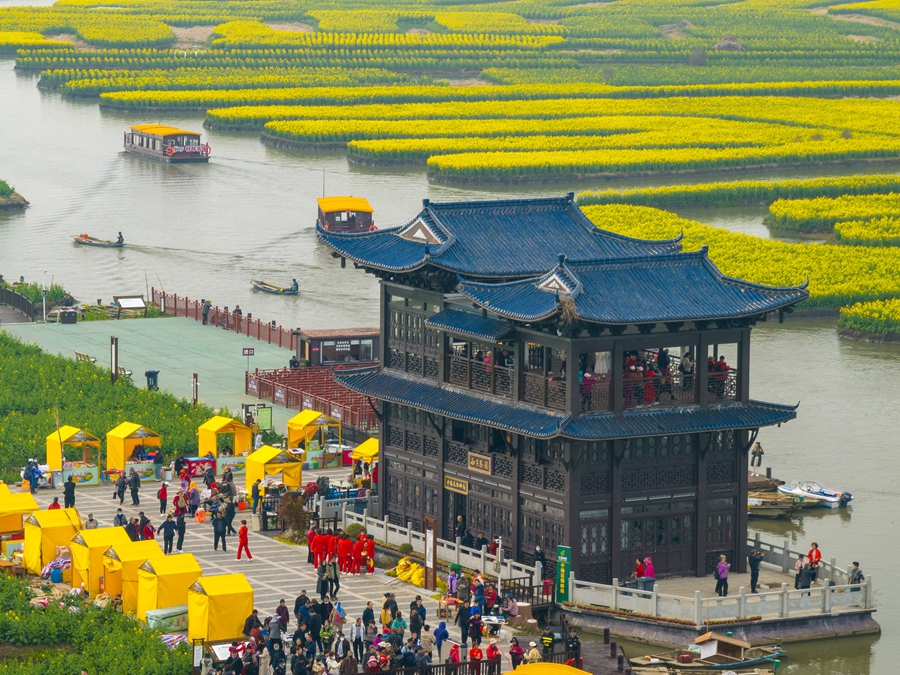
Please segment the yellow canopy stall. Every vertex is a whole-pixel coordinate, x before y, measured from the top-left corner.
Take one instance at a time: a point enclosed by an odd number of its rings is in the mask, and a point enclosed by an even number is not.
[[[120,595],[122,599],[122,612],[128,614],[133,614],[137,611],[138,597],[138,569],[143,563],[164,557],[163,551],[155,540],[144,540],[111,545],[103,554],[103,560],[106,592],[111,595]]]
[[[100,593],[100,578],[104,576],[105,569],[102,560],[103,553],[113,545],[123,545],[132,541],[123,527],[109,527],[82,531],[75,534],[70,543],[72,562],[72,586],[77,587],[83,583],[90,596],[94,597]]]
[[[312,410],[303,410],[287,422],[287,448],[299,448],[304,443],[313,439],[320,431],[324,432],[327,428],[337,428],[340,442],[342,425],[340,421],[325,414]],[[324,446],[324,435],[320,440]]]
[[[0,483],[0,497],[7,496],[11,494],[12,494],[9,488],[5,483],[1,482]]]
[[[545,662],[541,663],[537,663],[522,665],[516,669],[517,672],[521,671],[527,675],[573,675],[582,674],[587,672],[564,664]]]
[[[25,519],[24,528],[24,560],[28,573],[39,575],[43,566],[56,558],[56,546],[69,546],[73,536],[84,528],[80,517],[74,508],[64,509],[41,511],[36,511]]]
[[[66,425],[46,436],[46,459],[50,471],[61,471],[63,467],[63,446],[78,447],[83,448],[83,463],[91,463],[90,447],[100,448],[100,440],[87,432],[72,426]]]
[[[202,574],[202,569],[192,554],[187,553],[178,555],[149,559],[138,567],[138,590],[137,615],[140,620],[146,621],[148,611],[187,604],[188,589]]]
[[[161,439],[158,433],[152,431],[140,425],[129,422],[124,422],[111,431],[107,433],[107,470],[116,469],[123,471],[126,469],[126,462],[138,445],[160,447]]]
[[[379,443],[377,438],[370,438],[352,450],[351,456],[354,461],[362,459],[365,462],[370,464],[377,460],[379,455]]]
[[[30,492],[18,493],[10,493],[7,487],[4,494],[0,489],[0,533],[22,532],[24,528],[24,521],[27,516],[39,510],[39,506]]]
[[[302,483],[302,459],[280,448],[264,445],[247,458],[246,467],[246,486],[252,486],[258,479],[265,481],[266,476],[281,476],[281,481],[288,487],[299,487]]]
[[[216,415],[198,428],[198,457],[205,457],[210,453],[213,457],[217,457],[217,438],[219,434],[234,434],[233,448],[235,457],[252,448],[252,433],[249,427],[234,419]]]
[[[245,618],[251,614],[254,607],[254,591],[243,574],[228,574],[206,577],[202,577],[192,584],[188,592],[188,641],[198,640],[215,641],[241,638]]]

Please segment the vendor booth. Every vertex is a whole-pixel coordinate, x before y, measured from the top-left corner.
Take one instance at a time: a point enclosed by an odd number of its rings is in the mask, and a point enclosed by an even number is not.
[[[133,468],[143,481],[156,479],[156,466],[153,461],[152,457],[147,457],[146,448],[159,448],[161,441],[160,435],[140,425],[125,421],[107,434],[107,471],[113,470],[126,471]]]
[[[83,430],[66,425],[46,436],[46,457],[49,470],[56,475],[61,475],[61,482],[65,484],[70,476],[74,477],[74,482],[79,485],[99,485],[99,456],[100,440]],[[66,458],[66,449],[81,448],[82,456],[80,460]],[[93,460],[91,456],[91,448],[97,448],[97,461]]]
[[[24,525],[25,536],[24,551],[24,560],[28,573],[39,575],[43,567],[57,557],[57,546],[63,546],[68,548],[74,535],[83,529],[83,524],[75,508],[64,509],[41,511],[36,511],[26,518]]]
[[[104,568],[105,588],[107,593],[114,596],[119,594],[122,599],[122,612],[128,614],[133,614],[137,612],[138,597],[138,568],[147,561],[153,561],[164,556],[163,551],[155,540],[146,540],[133,542],[129,540],[127,543],[111,545],[103,554],[102,559]]]
[[[237,456],[252,449],[252,433],[249,427],[234,419],[216,415],[198,428],[198,456],[204,458],[218,456],[217,441],[219,435],[226,434],[233,434],[233,442],[231,446],[233,450],[232,455]]]
[[[233,639],[241,639],[244,622],[254,609],[254,596],[253,589],[243,574],[227,574],[200,578],[189,587],[188,594],[188,639],[210,641]]]
[[[287,449],[303,448],[304,452],[303,460],[308,464],[307,468],[313,469],[328,468],[338,468],[345,465],[345,460],[342,445],[342,426],[340,421],[323,413],[311,410],[304,410],[289,420],[287,424]],[[328,430],[336,430],[338,438],[337,446],[328,443]],[[346,459],[349,460],[349,452]]]
[[[75,534],[70,543],[72,566],[72,586],[77,587],[83,583],[90,596],[94,597],[105,590],[104,576],[105,570],[102,560],[103,553],[112,545],[123,545],[131,542],[130,538],[123,527],[109,527],[89,530],[83,530]]]
[[[24,521],[27,516],[39,510],[38,504],[30,492],[18,493],[10,493],[8,488],[4,494],[0,493],[0,534],[20,533],[24,531]]]
[[[202,569],[192,554],[186,553],[173,556],[149,559],[138,567],[138,592],[137,615],[140,620],[147,621],[147,612],[187,604],[188,589],[202,574]]]
[[[360,460],[370,465],[377,461],[379,456],[379,442],[377,438],[370,438],[352,450],[351,455],[351,459],[355,462]]]
[[[287,488],[298,488],[302,482],[302,461],[300,457],[280,448],[265,445],[247,457],[246,484],[248,489],[259,479],[266,483],[268,477],[274,477],[276,482],[283,482]]]

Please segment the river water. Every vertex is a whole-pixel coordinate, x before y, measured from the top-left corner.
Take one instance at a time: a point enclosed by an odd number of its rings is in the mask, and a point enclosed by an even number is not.
[[[200,130],[202,116],[139,116],[101,112],[95,101],[73,101],[36,88],[37,76],[16,74],[11,60],[0,61],[0,174],[33,203],[24,213],[0,215],[0,272],[7,278],[54,279],[81,300],[111,299],[113,295],[144,293],[149,285],[230,306],[295,327],[339,327],[377,324],[376,284],[370,276],[341,266],[315,243],[316,198],[326,193],[367,196],[380,226],[399,224],[416,214],[423,198],[438,200],[562,194],[570,190],[597,187],[547,184],[480,189],[430,185],[421,169],[379,169],[348,165],[342,153],[298,153],[267,148],[252,134],[209,132],[213,160],[206,166],[169,166],[121,152],[122,133],[130,124],[157,121]],[[781,671],[797,675],[887,675],[896,672],[895,660],[900,653],[900,595],[890,576],[900,548],[895,519],[900,503],[895,457],[900,396],[888,383],[900,369],[900,346],[856,343],[837,339],[834,319],[790,318],[783,326],[769,321],[754,330],[752,395],[758,399],[800,404],[797,421],[759,433],[768,461],[777,477],[808,479],[854,493],[853,507],[839,513],[822,510],[792,523],[753,523],[771,540],[789,539],[802,551],[818,540],[826,558],[836,557],[841,567],[859,559],[866,574],[874,578],[883,635],[792,645]],[[684,216],[758,236],[769,236],[762,222],[765,208],[680,210]],[[84,233],[111,239],[121,230],[129,245],[121,251],[75,247],[68,235]],[[303,294],[292,299],[253,292],[250,279],[287,283],[296,276]]]

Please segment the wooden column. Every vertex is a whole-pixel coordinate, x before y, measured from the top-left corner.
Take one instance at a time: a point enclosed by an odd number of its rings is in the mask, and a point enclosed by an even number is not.
[[[610,513],[610,577],[605,583],[611,583],[613,578],[619,578],[622,558],[620,530],[621,530],[621,510],[623,498],[621,464],[616,458],[621,457],[624,449],[624,443],[622,439],[611,441],[611,490]],[[617,347],[614,356],[613,364],[621,363],[621,349]],[[620,367],[615,368],[620,371]]]
[[[748,461],[749,451],[744,451],[747,446],[750,432],[746,430],[739,430],[735,432],[736,469],[738,473],[738,486],[737,495],[735,499],[737,512],[735,533],[736,541],[736,556],[734,562],[737,572],[742,573],[746,572],[748,567],[747,558],[748,551],[747,546],[748,512],[746,508],[749,478],[748,469]]]
[[[706,539],[707,527],[706,521],[707,475],[706,451],[709,438],[709,434],[694,434],[694,446],[697,459],[697,497],[695,541],[695,572],[698,577],[705,575],[705,562],[707,543]],[[704,373],[706,368],[704,361]]]
[[[525,355],[528,348],[528,344],[527,340],[517,340],[515,344],[515,349],[513,361],[513,372],[511,376],[514,384],[513,389],[513,401],[518,402],[524,400],[525,376]]]
[[[707,364],[708,358],[709,338],[707,332],[701,332],[696,351],[695,360],[696,380],[698,388],[698,396],[697,401],[701,408],[708,407],[709,394],[708,385],[709,377]]]
[[[738,359],[737,366],[738,370],[737,379],[737,399],[742,402],[746,402],[750,400],[750,337],[751,329],[748,327],[741,331],[741,335],[738,346]]]
[[[611,361],[610,366],[611,386],[612,408],[615,413],[621,413],[624,408],[623,374],[624,352],[621,340],[616,340],[612,349]]]

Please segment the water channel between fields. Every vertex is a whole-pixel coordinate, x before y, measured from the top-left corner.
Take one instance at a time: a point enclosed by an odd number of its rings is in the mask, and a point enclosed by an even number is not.
[[[96,101],[72,101],[36,88],[37,76],[14,74],[12,60],[0,60],[0,173],[33,203],[24,213],[0,216],[0,272],[8,278],[40,279],[44,271],[82,300],[109,299],[115,294],[144,293],[149,285],[231,306],[237,303],[257,317],[276,319],[283,325],[313,328],[377,324],[376,281],[359,271],[344,269],[314,242],[315,198],[322,195],[323,173],[326,193],[363,195],[373,203],[377,225],[401,224],[416,213],[423,199],[444,200],[563,194],[570,190],[685,182],[685,178],[596,185],[491,186],[488,190],[429,185],[422,168],[374,168],[348,165],[342,152],[300,153],[266,148],[255,134],[211,132],[212,162],[202,166],[170,166],[122,154],[122,131],[132,123],[159,121],[200,130],[202,117],[100,113]],[[789,539],[794,549],[806,550],[810,541],[818,541],[826,557],[835,556],[842,567],[858,559],[865,573],[875,575],[882,636],[845,639],[790,647],[782,672],[794,675],[887,675],[895,672],[894,660],[900,652],[900,593],[891,576],[900,548],[895,516],[900,506],[893,456],[896,420],[900,417],[900,394],[888,384],[900,368],[900,345],[874,345],[838,340],[833,319],[792,318],[782,326],[771,321],[756,328],[752,350],[752,397],[800,405],[797,421],[759,433],[767,458],[779,478],[808,478],[855,494],[852,508],[838,513],[821,510],[789,524],[752,521],[769,540]],[[769,236],[762,223],[765,207],[678,210],[681,215],[758,236]],[[69,235],[83,232],[106,238],[122,230],[129,245],[122,251],[74,248]],[[287,282],[297,277],[303,293],[294,299],[254,293],[249,279]],[[730,175],[729,180],[745,177],[811,177],[807,171]],[[647,646],[635,646],[628,653],[647,653]],[[834,167],[830,175],[852,172]]]

